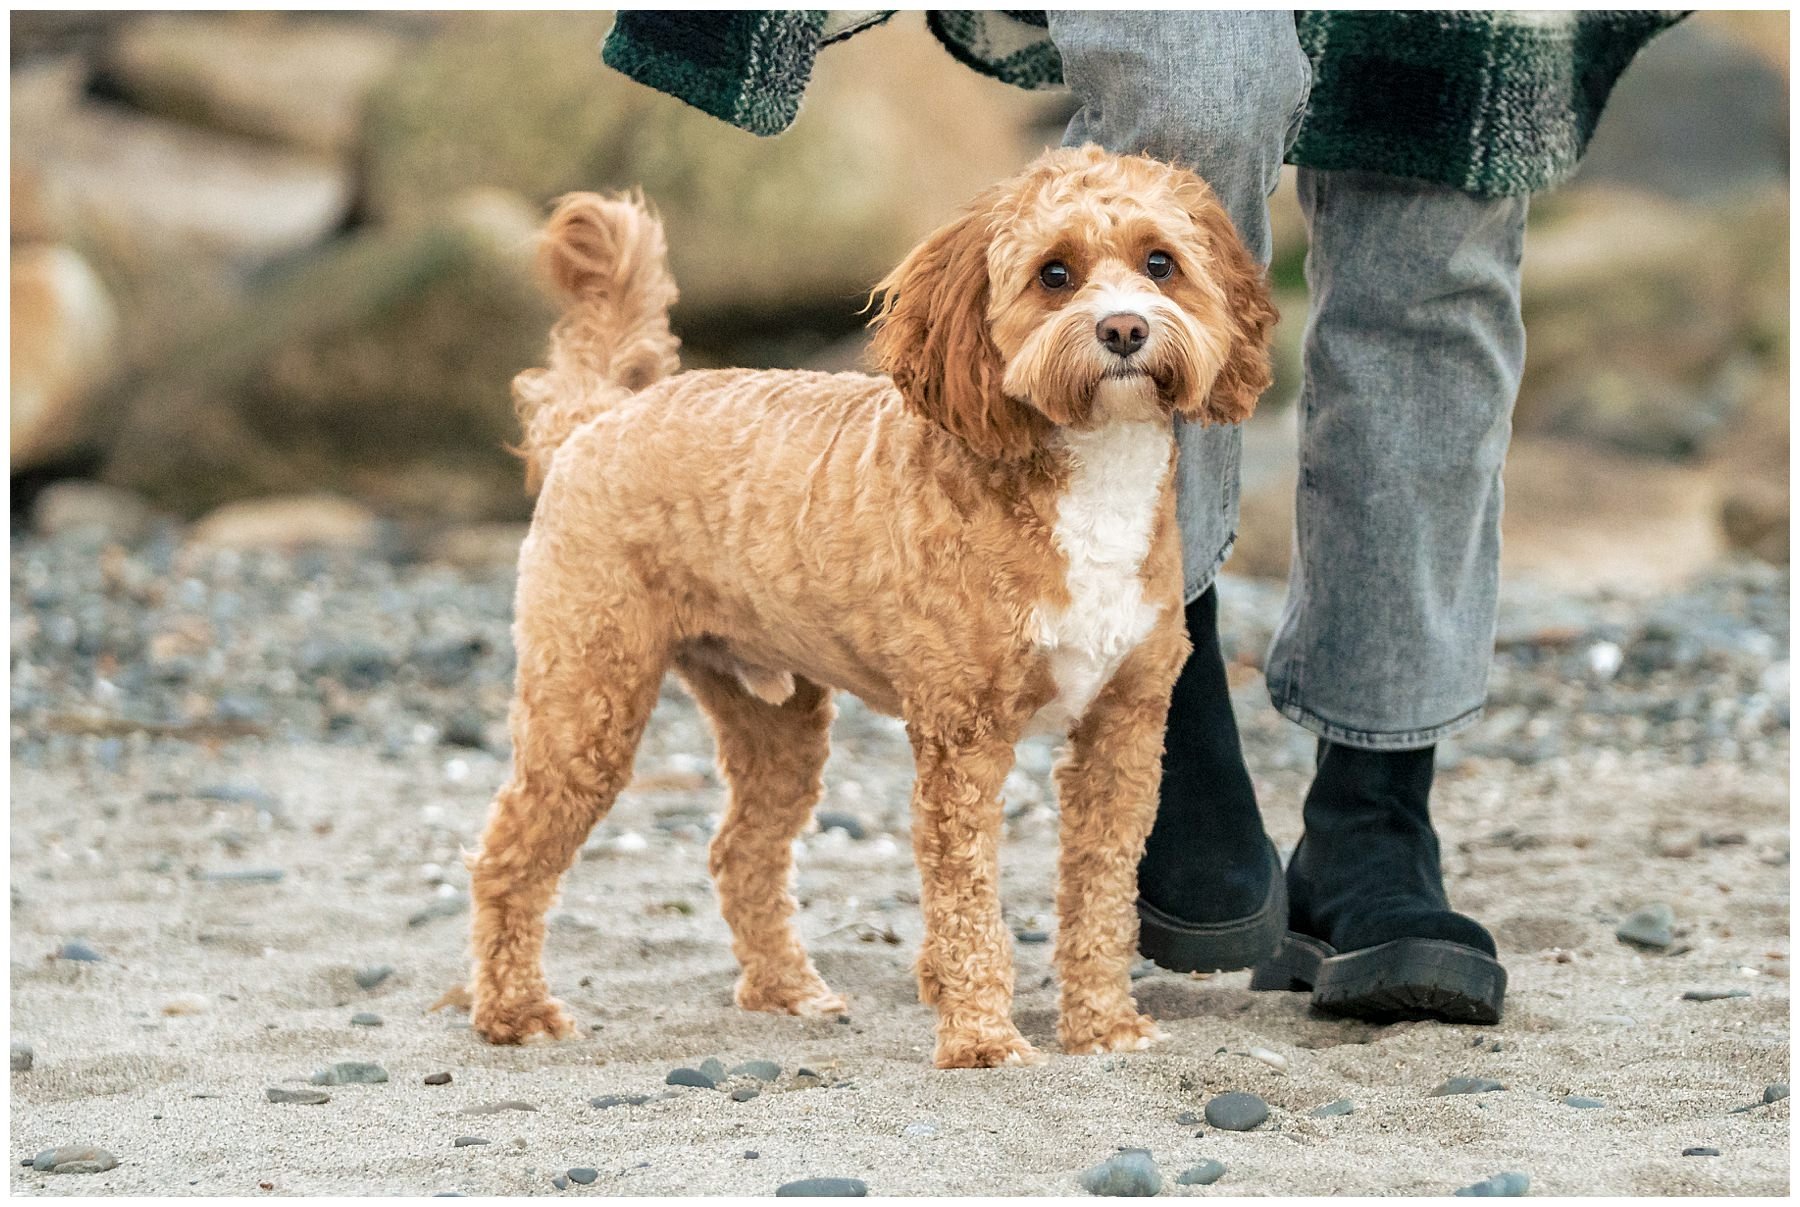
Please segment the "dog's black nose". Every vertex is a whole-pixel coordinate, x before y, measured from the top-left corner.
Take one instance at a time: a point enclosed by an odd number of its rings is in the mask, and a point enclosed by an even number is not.
[[[1108,316],[1099,321],[1096,330],[1098,339],[1113,353],[1122,357],[1129,356],[1143,346],[1148,336],[1148,322],[1142,315],[1130,312],[1120,312]]]

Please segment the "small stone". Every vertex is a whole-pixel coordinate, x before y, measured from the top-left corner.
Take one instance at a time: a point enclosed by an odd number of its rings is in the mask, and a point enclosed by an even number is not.
[[[1261,1047],[1252,1047],[1246,1054],[1252,1058],[1279,1071],[1286,1071],[1288,1067],[1288,1060],[1280,1054],[1269,1049]]]
[[[484,1116],[510,1111],[536,1112],[539,1108],[532,1104],[519,1100],[505,1100],[496,1102],[466,1106],[459,1113],[468,1116]]]
[[[732,1090],[729,1095],[730,1100],[736,1102],[746,1102],[759,1096],[760,1090],[754,1088],[747,1087]]]
[[[1663,903],[1654,903],[1643,907],[1630,914],[1616,929],[1615,934],[1620,941],[1648,948],[1663,949],[1669,947],[1673,942],[1674,913],[1671,907]]]
[[[861,1179],[832,1177],[817,1177],[798,1180],[780,1185],[775,1192],[775,1197],[866,1197],[868,1193],[867,1185]]]
[[[1505,1090],[1504,1085],[1498,1081],[1486,1078],[1460,1076],[1450,1078],[1432,1090],[1428,1096],[1436,1097],[1484,1093]]]
[[[318,1090],[297,1089],[293,1090],[269,1086],[265,1091],[267,1101],[280,1104],[321,1105],[330,1102],[330,1095]]]
[[[430,1086],[435,1086],[451,1084],[453,1080],[451,1072],[438,1072],[426,1075],[423,1079],[423,1084]]]
[[[78,1174],[102,1172],[118,1167],[119,1159],[109,1152],[92,1145],[71,1145],[40,1151],[31,1163],[34,1170],[62,1174]]]
[[[1203,1121],[1202,1117],[1190,1111],[1184,1111],[1175,1116],[1175,1121],[1178,1125],[1187,1126],[1194,1126],[1199,1124]]]
[[[1163,1176],[1148,1152],[1140,1149],[1125,1150],[1087,1169],[1079,1175],[1079,1183],[1089,1194],[1105,1197],[1151,1197],[1160,1193],[1163,1185]]]
[[[818,830],[823,833],[833,829],[843,830],[850,839],[859,841],[867,838],[867,829],[859,819],[848,813],[826,810],[816,814]]]
[[[370,1062],[345,1061],[336,1063],[313,1074],[311,1080],[314,1085],[377,1084],[387,1082],[389,1078],[386,1070],[378,1064]]]
[[[765,1060],[750,1060],[737,1065],[728,1070],[728,1075],[733,1077],[742,1076],[750,1077],[762,1082],[773,1082],[779,1078],[781,1071],[780,1065],[774,1062]]]
[[[805,1078],[818,1079],[820,1074],[804,1065],[796,1069],[794,1076],[797,1078]]]
[[[1263,1123],[1268,1115],[1268,1107],[1265,1101],[1255,1094],[1244,1092],[1229,1092],[1215,1097],[1206,1104],[1204,1111],[1205,1120],[1214,1127],[1230,1131],[1249,1131]]]
[[[440,897],[408,918],[407,925],[412,928],[418,928],[436,919],[457,916],[467,911],[469,902],[466,894],[458,893],[448,897]]]
[[[1762,1099],[1764,1104],[1770,1104],[1785,1099],[1789,1097],[1789,1088],[1787,1083],[1772,1083],[1765,1088]]]
[[[358,970],[354,975],[357,986],[365,990],[372,990],[380,985],[390,977],[397,970],[391,965],[383,964]]]
[[[161,1012],[166,1016],[190,1016],[205,1013],[210,1009],[210,1000],[202,993],[185,993],[175,996],[163,1004]]]
[[[1504,1172],[1453,1192],[1456,1197],[1519,1197],[1525,1195],[1530,1183],[1529,1174],[1521,1172]]]
[[[464,1135],[454,1139],[453,1146],[459,1148],[463,1147],[487,1145],[492,1142],[488,1138]]]
[[[744,1154],[744,1159],[751,1160],[755,1160],[760,1158],[760,1152],[753,1150],[747,1150]]]
[[[200,872],[198,879],[205,882],[222,883],[269,884],[281,882],[285,877],[285,870],[276,868],[268,869],[249,869]]]
[[[1354,1103],[1351,1099],[1345,1098],[1318,1107],[1309,1113],[1312,1118],[1324,1118],[1342,1116],[1352,1114],[1355,1108]]]
[[[698,1071],[715,1083],[725,1078],[725,1070],[721,1061],[714,1057],[709,1057],[699,1065]]]
[[[1686,990],[1681,994],[1682,1000],[1701,1002],[1706,1002],[1751,997],[1750,991],[1744,988],[1720,989],[1703,988]]]
[[[58,959],[79,962],[103,962],[105,958],[85,942],[75,940],[63,943],[54,955]]]
[[[676,1086],[688,1086],[709,1089],[715,1088],[716,1084],[715,1080],[699,1070],[685,1067],[678,1067],[670,1072],[665,1079],[665,1084]]]
[[[359,1012],[352,1015],[350,1019],[351,1025],[365,1027],[380,1027],[384,1025],[383,1019],[379,1014],[371,1012]]]
[[[1227,1171],[1227,1167],[1219,1161],[1210,1159],[1203,1161],[1180,1174],[1176,1179],[1177,1185],[1209,1185],[1218,1181]]]
[[[907,1138],[926,1139],[935,1137],[939,1130],[935,1124],[923,1121],[918,1121],[908,1124],[903,1130],[902,1135]]]
[[[1681,1155],[1685,1157],[1717,1157],[1722,1155],[1720,1150],[1710,1147],[1701,1147],[1697,1146],[1684,1149]]]
[[[568,1178],[562,1174],[557,1174],[551,1178],[552,1185],[559,1190],[566,1190],[570,1184]]]
[[[1560,1099],[1563,1105],[1577,1109],[1600,1109],[1605,1107],[1606,1103],[1602,1100],[1589,1097],[1570,1095]]]
[[[567,1170],[567,1176],[570,1181],[577,1184],[586,1185],[594,1183],[598,1177],[598,1171],[590,1167],[575,1167]]]
[[[590,1099],[590,1106],[599,1109],[608,1109],[622,1105],[629,1106],[641,1105],[651,1100],[651,1095],[629,1094],[627,1095],[604,1095]]]
[[[27,1042],[15,1039],[10,1042],[11,1072],[28,1072],[33,1068],[34,1054],[32,1046]]]

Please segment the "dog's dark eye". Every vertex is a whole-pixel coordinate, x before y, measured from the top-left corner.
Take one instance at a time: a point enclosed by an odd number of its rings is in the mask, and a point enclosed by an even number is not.
[[[1148,256],[1146,262],[1146,272],[1152,279],[1163,280],[1171,276],[1174,268],[1174,260],[1166,253],[1160,250],[1151,252]]]
[[[1046,288],[1058,290],[1067,286],[1071,280],[1071,274],[1067,266],[1059,261],[1053,261],[1044,265],[1039,271],[1038,278]]]

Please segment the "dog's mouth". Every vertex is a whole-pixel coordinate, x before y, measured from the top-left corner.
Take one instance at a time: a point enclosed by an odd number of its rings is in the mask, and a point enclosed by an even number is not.
[[[1134,357],[1108,367],[1102,374],[1102,380],[1118,381],[1140,379],[1152,376],[1149,370]]]

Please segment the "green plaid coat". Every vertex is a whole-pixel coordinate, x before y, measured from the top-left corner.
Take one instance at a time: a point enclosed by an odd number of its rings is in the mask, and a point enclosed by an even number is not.
[[[1296,14],[1300,43],[1313,62],[1313,89],[1290,163],[1314,168],[1367,170],[1432,181],[1483,196],[1522,194],[1549,187],[1572,172],[1594,131],[1614,82],[1646,41],[1682,17],[1677,11],[1306,11]],[[756,135],[775,135],[793,124],[819,49],[889,19],[891,12],[827,12],[815,10],[714,11],[621,11],[603,47],[603,61],[629,76]],[[928,26],[949,52],[969,67],[1024,89],[1061,87],[1061,62],[1041,12],[935,11],[927,13]]]

